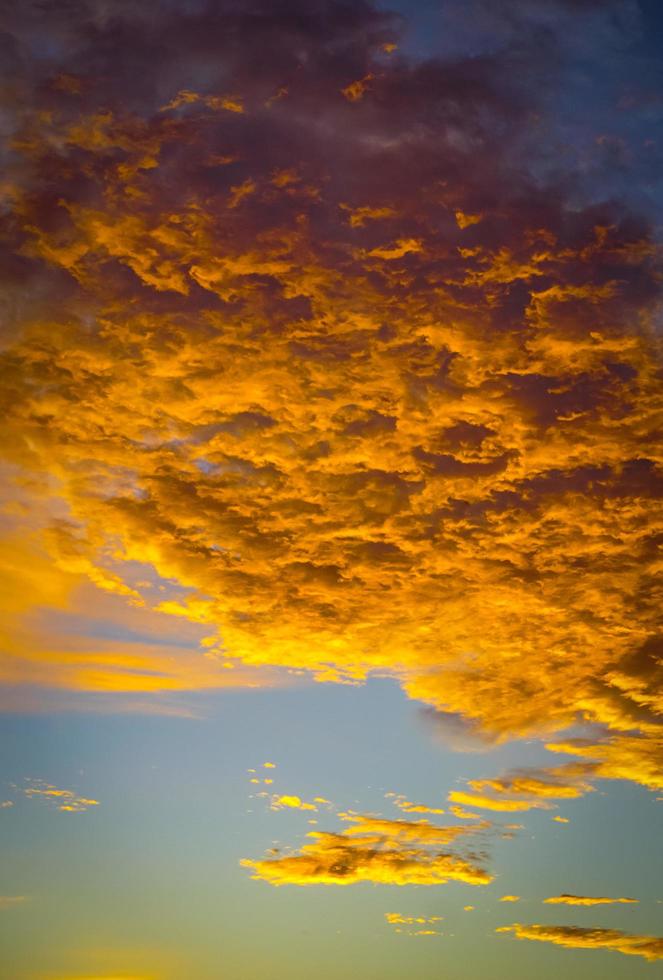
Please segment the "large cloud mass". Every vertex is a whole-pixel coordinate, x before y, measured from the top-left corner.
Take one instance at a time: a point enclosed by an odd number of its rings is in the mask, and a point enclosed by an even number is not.
[[[13,6],[4,35],[6,162],[2,196],[4,227],[3,455],[22,502],[7,514],[7,644],[6,679],[98,691],[184,689],[228,684],[227,660],[248,668],[285,667],[324,679],[362,680],[372,670],[398,677],[411,697],[458,716],[491,739],[560,730],[579,718],[604,725],[602,738],[556,747],[591,760],[593,774],[624,778],[635,768],[649,787],[660,781],[661,658],[656,546],[660,535],[660,361],[654,324],[660,290],[659,252],[646,221],[621,204],[586,199],[561,159],[554,174],[548,164],[558,144],[549,106],[572,19],[612,45],[610,10],[631,11],[630,4],[548,3],[533,21],[517,3],[502,41],[471,57],[456,53],[435,60],[400,54],[400,20],[363,3],[154,3],[141,7],[80,1]],[[27,627],[33,605],[63,609],[83,580],[129,604],[205,625],[208,656],[156,657],[131,649],[110,664],[98,650],[62,648]],[[599,131],[592,135],[593,167],[609,189],[614,145]],[[147,565],[182,590],[158,601],[132,572]]]

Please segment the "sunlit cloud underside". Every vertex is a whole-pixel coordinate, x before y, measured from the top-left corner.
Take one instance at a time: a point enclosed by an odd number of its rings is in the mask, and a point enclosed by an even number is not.
[[[406,821],[341,811],[341,830],[316,829],[294,850],[238,859],[253,877],[272,884],[490,885],[494,877],[484,853],[472,851],[497,817],[539,811],[561,824],[560,805],[594,795],[607,779],[663,789],[663,647],[660,637],[661,444],[660,249],[656,220],[628,196],[628,152],[586,117],[582,141],[563,129],[560,91],[574,36],[599,37],[609,50],[638,35],[631,3],[558,0],[447,5],[467,31],[474,17],[478,49],[432,57],[409,41],[404,19],[364,3],[149,4],[140,8],[80,2],[75,17],[55,4],[20,4],[10,19],[1,205],[4,222],[1,471],[6,484],[0,526],[1,706],[10,710],[118,710],[195,715],[200,692],[390,678],[462,747],[490,748],[521,737],[540,741],[555,762],[468,780],[424,804],[390,793]],[[515,938],[659,958],[662,939],[604,927],[500,925]],[[29,777],[18,793],[64,812],[85,812],[99,802],[48,780]],[[320,811],[331,803],[278,790],[267,805],[273,811]],[[635,899],[548,893],[547,905],[637,905]],[[417,817],[446,811],[467,824],[440,826]],[[506,14],[490,44],[496,9]],[[417,915],[390,924],[416,926]]]

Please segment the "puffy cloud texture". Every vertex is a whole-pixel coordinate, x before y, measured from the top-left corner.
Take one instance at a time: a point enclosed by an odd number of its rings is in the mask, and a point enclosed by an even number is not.
[[[608,50],[637,28],[631,4],[553,2],[516,5],[493,36],[494,8],[476,3],[476,26],[495,38],[471,58],[459,50],[434,59],[400,52],[401,20],[364,2],[129,4],[76,0],[14,7],[5,28],[3,232],[2,450],[12,503],[4,518],[5,682],[92,692],[149,694],[271,681],[265,668],[284,668],[323,680],[361,681],[373,671],[396,677],[408,694],[490,742],[516,735],[549,735],[578,720],[601,725],[601,737],[553,744],[590,762],[592,775],[660,785],[661,693],[660,599],[661,371],[655,322],[660,296],[660,250],[647,219],[612,194],[613,157],[590,121],[592,196],[574,166],[551,174],[561,67],[589,32]],[[71,611],[85,587],[103,594],[128,616],[164,617],[199,630],[200,650],[129,643],[108,649],[38,626],[35,610]],[[385,865],[383,856],[357,859],[356,843],[322,836],[292,866],[340,881]],[[520,810],[586,791],[579,781],[568,792],[520,782],[510,790],[486,783],[452,797],[457,802]],[[339,847],[353,852],[350,864],[333,856]],[[463,5],[450,3],[445,14],[460,17]]]

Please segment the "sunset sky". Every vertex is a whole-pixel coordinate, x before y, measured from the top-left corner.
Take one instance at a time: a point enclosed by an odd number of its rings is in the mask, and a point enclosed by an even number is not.
[[[660,975],[663,947],[663,644],[661,637],[663,178],[663,6],[648,0],[6,0],[0,3],[0,375],[0,980],[639,980]]]

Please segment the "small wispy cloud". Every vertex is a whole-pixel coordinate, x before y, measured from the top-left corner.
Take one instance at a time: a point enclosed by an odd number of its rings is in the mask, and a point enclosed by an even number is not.
[[[393,932],[409,936],[425,936],[442,935],[441,931],[437,928],[437,924],[443,920],[443,916],[435,915],[430,916],[404,915],[400,913],[393,912],[391,913],[385,913],[385,918],[388,924],[392,926]]]
[[[312,811],[317,812],[318,808],[314,803],[304,801],[297,795],[286,795],[274,795],[271,800],[270,808],[273,810],[290,809]]]
[[[426,804],[418,803],[409,800],[405,795],[388,792],[385,797],[391,799],[392,804],[406,814],[423,814],[440,815],[445,813],[444,809],[430,806]]]
[[[22,790],[23,795],[31,799],[40,799],[54,805],[57,810],[64,812],[83,812],[92,807],[100,805],[98,800],[84,797],[71,790],[58,788],[54,785],[39,779],[26,779],[27,784]]]
[[[629,934],[618,930],[599,928],[586,928],[567,926],[527,925],[515,924],[498,928],[496,932],[511,932],[518,939],[546,942],[569,948],[584,949],[602,949],[615,951],[627,955],[640,956],[649,961],[663,959],[663,937]]]
[[[561,904],[577,906],[591,906],[613,904],[638,904],[638,899],[623,897],[594,897],[573,895],[573,894],[564,893],[562,894],[544,899],[544,904]]]

